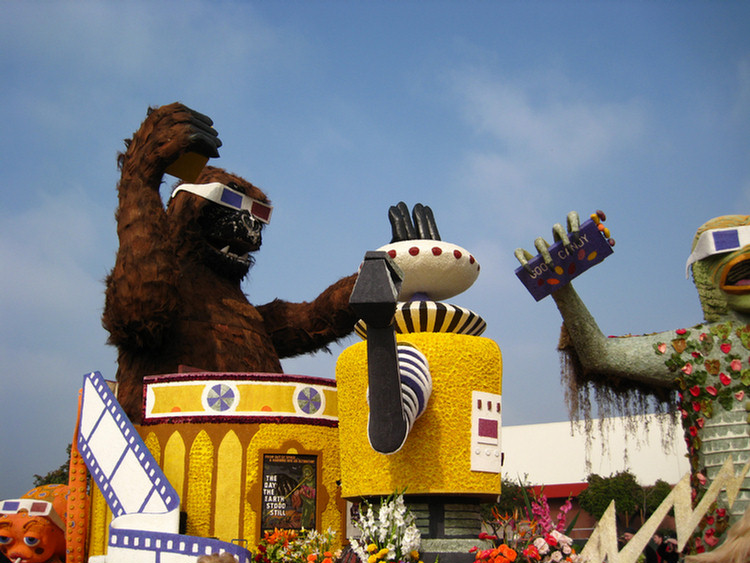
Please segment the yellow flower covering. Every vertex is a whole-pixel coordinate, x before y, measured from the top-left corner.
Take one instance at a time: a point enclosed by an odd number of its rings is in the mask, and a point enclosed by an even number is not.
[[[500,350],[495,342],[487,338],[449,333],[415,333],[398,336],[399,342],[410,342],[426,355],[433,381],[432,396],[424,414],[417,420],[403,448],[395,454],[383,455],[371,449],[368,442],[367,365],[366,342],[357,343],[343,351],[337,363],[337,374],[339,403],[342,493],[345,498],[389,494],[396,490],[407,490],[409,494],[452,494],[495,495],[500,492],[501,474],[472,471],[470,458],[472,391],[500,394],[502,387],[502,362]]]

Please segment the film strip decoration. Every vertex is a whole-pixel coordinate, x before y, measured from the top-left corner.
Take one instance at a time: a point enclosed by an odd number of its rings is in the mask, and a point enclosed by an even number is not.
[[[108,563],[194,563],[199,555],[228,552],[235,556],[240,563],[249,563],[252,557],[250,552],[236,545],[209,538],[190,537],[178,534],[180,499],[117,401],[107,383],[97,371],[84,376],[80,423],[78,435],[78,447],[93,479],[102,493],[113,515],[109,536],[108,554],[99,560]]]

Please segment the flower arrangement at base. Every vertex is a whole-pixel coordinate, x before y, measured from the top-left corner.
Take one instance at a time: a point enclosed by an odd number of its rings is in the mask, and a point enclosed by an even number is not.
[[[381,502],[377,509],[366,501],[361,502],[359,517],[353,524],[361,531],[361,537],[351,539],[351,547],[363,563],[421,563],[419,551],[421,544],[421,535],[415,523],[415,517],[407,508],[404,502],[403,494],[393,493]]]
[[[475,561],[483,563],[512,563],[522,556],[527,563],[575,563],[578,559],[572,539],[562,531],[566,526],[567,514],[573,506],[569,498],[563,505],[557,516],[557,523],[553,522],[546,497],[542,492],[530,502],[524,491],[525,499],[527,503],[526,518],[521,520],[517,511],[512,515],[501,516],[494,507],[492,511],[493,520],[484,523],[493,530],[493,534],[479,533],[479,539],[492,542],[495,547],[488,549],[471,548],[470,552],[475,553]],[[575,520],[568,527],[568,531],[573,527]]]
[[[255,563],[333,563],[340,555],[339,551],[334,551],[332,547],[335,536],[335,532],[330,529],[322,533],[312,530],[303,529],[298,532],[294,530],[276,529],[272,532],[267,531],[257,547],[254,559]]]
[[[475,552],[476,556],[475,561],[485,563],[512,563],[516,560],[518,553],[506,544],[504,543],[490,549],[484,550],[480,550],[476,547],[471,549],[470,552]]]

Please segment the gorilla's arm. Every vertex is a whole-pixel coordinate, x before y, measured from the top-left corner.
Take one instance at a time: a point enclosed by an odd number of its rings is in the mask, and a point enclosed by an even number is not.
[[[290,357],[318,350],[333,342],[350,334],[358,318],[349,305],[349,299],[357,276],[355,274],[340,280],[329,287],[312,302],[290,303],[277,299],[267,304],[256,307],[263,317],[266,329],[271,338],[280,358]]]
[[[186,152],[197,152],[210,156],[218,156],[217,148],[221,143],[212,128],[210,119],[178,103],[152,109],[131,140],[126,141],[126,151],[117,158],[122,175],[118,184],[119,205],[116,213],[119,248],[114,269],[108,277],[103,324],[110,334],[110,344],[127,347],[157,347],[178,305],[176,277],[178,271],[174,244],[170,236],[167,217],[159,193],[159,189],[165,170]]]

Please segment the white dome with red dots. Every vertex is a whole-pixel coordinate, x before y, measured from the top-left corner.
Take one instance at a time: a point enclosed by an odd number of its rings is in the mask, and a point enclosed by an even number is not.
[[[407,301],[419,293],[421,297],[436,301],[450,298],[467,290],[479,276],[480,265],[473,256],[465,249],[456,245],[438,240],[415,239],[390,243],[378,249],[387,253],[404,273],[404,278],[398,298],[399,301]]]

